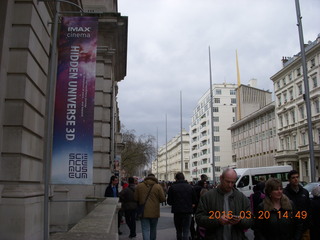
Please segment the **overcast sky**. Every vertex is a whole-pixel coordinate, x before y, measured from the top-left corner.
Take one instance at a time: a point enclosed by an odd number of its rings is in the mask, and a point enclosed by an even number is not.
[[[128,33],[127,76],[119,84],[119,90],[118,99],[120,111],[120,120],[127,130],[135,130],[136,135],[149,134],[156,136],[158,131],[158,146],[165,144],[166,136],[166,114],[167,116],[167,137],[168,141],[173,137],[180,134],[180,90],[182,94],[183,127],[188,131],[193,111],[201,97],[210,87],[209,80],[208,46],[211,48],[212,74],[213,83],[237,83],[236,62],[236,50],[237,50],[242,84],[247,84],[251,78],[256,78],[258,82],[258,88],[274,92],[271,77],[282,68],[282,56],[292,56],[300,51],[295,0],[118,0],[118,10],[122,16],[128,16]],[[320,32],[320,0],[300,0],[300,5],[304,38],[304,42],[314,41]]]

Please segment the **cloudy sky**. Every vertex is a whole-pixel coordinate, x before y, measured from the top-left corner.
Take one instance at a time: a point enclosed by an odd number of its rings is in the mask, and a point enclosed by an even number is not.
[[[120,111],[120,119],[125,128],[135,130],[137,135],[150,134],[156,136],[158,131],[158,146],[165,144],[166,134],[168,141],[180,133],[180,91],[182,95],[182,115],[183,127],[188,131],[191,121],[192,113],[202,95],[209,89],[209,73],[208,52],[209,45],[211,50],[212,72],[212,83],[236,83],[236,50],[237,50],[242,84],[247,84],[252,77],[258,79],[258,88],[273,91],[273,85],[270,77],[280,70],[282,66],[281,60],[283,56],[292,56],[300,51],[295,0],[118,0],[118,10],[122,16],[128,16],[128,36],[127,75],[124,80],[119,83],[119,90],[118,99]],[[304,38],[304,42],[314,41],[320,32],[320,0],[300,0],[300,5]],[[166,132],[166,115],[167,117],[167,135]]]

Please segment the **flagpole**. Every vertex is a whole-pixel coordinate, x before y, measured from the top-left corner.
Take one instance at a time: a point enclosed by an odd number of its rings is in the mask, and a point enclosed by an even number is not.
[[[180,91],[180,131],[181,129],[180,135],[181,153],[181,173],[183,173],[183,134],[182,130],[183,132],[182,123],[182,91]]]
[[[212,168],[212,176],[213,184],[216,185],[215,167],[215,157],[214,140],[214,124],[213,107],[213,95],[212,82],[212,78],[211,61],[211,56],[210,45],[209,47],[209,66],[210,84],[210,103],[211,121],[211,144],[212,148],[211,152],[212,156],[211,155],[212,160],[212,164],[211,162]]]
[[[165,120],[165,125],[166,139],[166,170],[165,179],[167,183],[168,181],[168,173],[167,166],[168,168],[167,163],[168,165],[167,160],[168,160],[167,151],[167,115],[166,113],[165,118],[166,122]]]
[[[314,147],[313,136],[312,127],[311,112],[311,108],[309,90],[309,85],[308,81],[307,68],[305,52],[303,33],[301,18],[302,20],[300,9],[299,0],[295,0],[296,8],[297,19],[298,23],[297,24],[299,32],[299,36],[301,52],[301,56],[303,72],[303,76],[305,91],[304,98],[306,106],[307,119],[308,129],[309,151],[311,175],[311,182],[315,182],[316,180],[316,174],[314,158]]]
[[[156,154],[157,168],[157,179],[159,179],[159,176],[158,173],[159,175],[158,171],[159,173],[158,168],[158,159],[159,161],[158,156],[158,127],[157,130],[157,139],[156,150]]]

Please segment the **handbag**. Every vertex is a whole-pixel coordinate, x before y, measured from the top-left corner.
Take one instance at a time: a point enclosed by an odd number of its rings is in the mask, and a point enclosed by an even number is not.
[[[138,204],[137,211],[137,217],[139,218],[143,218],[144,210],[145,205],[150,194],[152,188],[154,184],[150,187],[150,188],[147,195],[145,200],[143,204],[139,205]]]

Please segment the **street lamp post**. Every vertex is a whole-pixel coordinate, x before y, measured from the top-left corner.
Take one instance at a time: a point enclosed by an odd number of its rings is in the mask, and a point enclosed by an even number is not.
[[[297,24],[299,32],[299,36],[301,52],[301,56],[303,72],[303,76],[305,91],[304,98],[306,106],[307,119],[308,129],[309,151],[310,162],[311,176],[311,180],[312,182],[316,181],[315,177],[316,175],[314,157],[314,145],[313,140],[312,125],[311,112],[311,108],[309,90],[309,86],[307,72],[307,68],[305,52],[303,33],[301,18],[302,20],[300,9],[299,0],[295,0],[296,8],[297,20]]]

